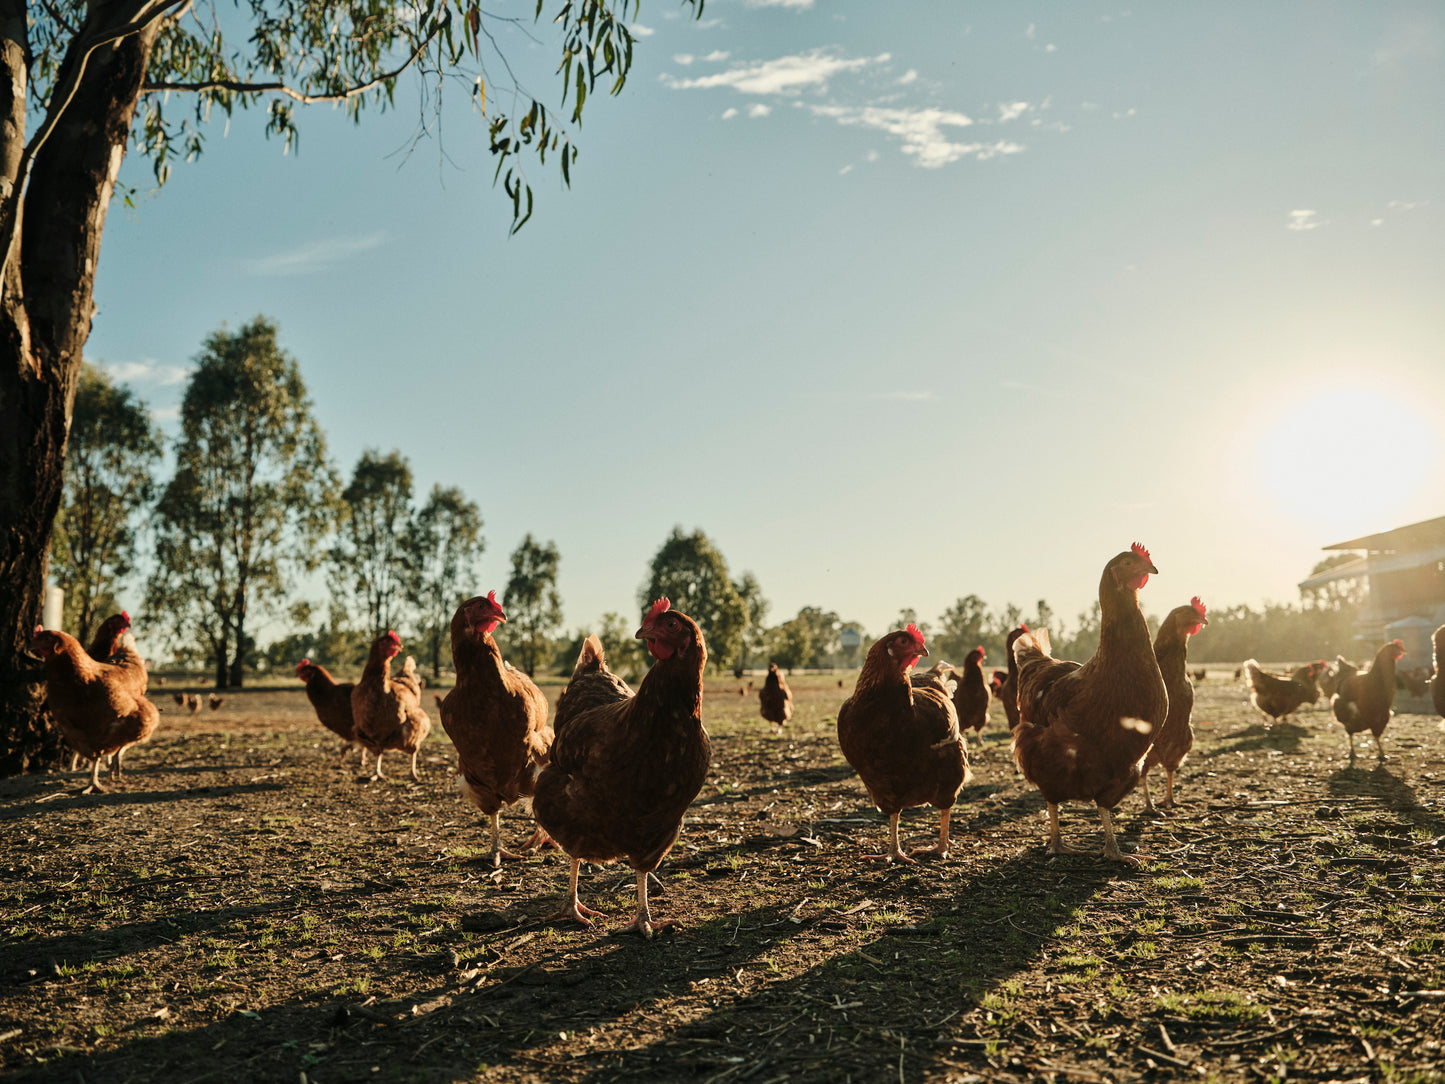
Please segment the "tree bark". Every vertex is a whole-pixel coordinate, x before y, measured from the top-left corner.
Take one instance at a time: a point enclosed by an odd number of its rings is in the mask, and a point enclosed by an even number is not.
[[[27,646],[39,615],[53,528],[62,493],[64,455],[84,344],[91,326],[95,274],[106,214],[125,149],[146,66],[159,26],[95,50],[65,113],[33,160],[28,183],[15,175],[25,135],[24,98],[27,77],[23,36],[16,36],[17,14],[23,19],[23,4],[2,0],[0,10],[0,197],[16,196],[16,248],[7,264],[0,304],[0,581],[7,588],[0,592],[0,776],[53,767],[61,763],[62,747],[44,708],[44,684]],[[62,63],[62,71],[80,62],[77,48]],[[106,18],[105,4],[91,8],[91,18]]]

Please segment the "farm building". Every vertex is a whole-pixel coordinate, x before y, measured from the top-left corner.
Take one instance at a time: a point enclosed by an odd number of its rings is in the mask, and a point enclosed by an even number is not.
[[[1301,590],[1320,587],[1332,581],[1361,578],[1367,586],[1367,597],[1356,623],[1356,638],[1367,643],[1378,643],[1388,639],[1401,639],[1412,658],[1431,658],[1430,636],[1434,629],[1445,622],[1445,516],[1322,547],[1329,551],[1364,551],[1364,555],[1300,582]]]

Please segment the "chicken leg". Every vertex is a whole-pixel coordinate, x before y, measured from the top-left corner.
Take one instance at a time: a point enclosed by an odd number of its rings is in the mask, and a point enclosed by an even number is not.
[[[1142,860],[1152,857],[1144,854],[1132,855],[1126,855],[1119,850],[1109,809],[1100,802],[1098,808],[1102,823],[1105,839],[1105,845],[1103,849],[1103,856],[1112,860],[1119,861],[1136,868],[1140,867]]]
[[[909,852],[910,856],[926,854],[935,855],[942,859],[948,857],[950,844],[949,830],[951,815],[951,808],[941,810],[939,839],[937,843],[931,846],[915,848]]]
[[[500,868],[504,858],[510,860],[517,860],[524,856],[507,851],[501,844],[500,809],[490,815],[490,823],[491,837],[490,854],[494,868]]]
[[[642,871],[636,873],[637,887],[637,912],[633,922],[620,933],[638,933],[650,940],[656,931],[675,927],[677,923],[671,920],[652,924],[648,900],[648,881],[651,873]]]
[[[97,755],[92,762],[91,780],[90,785],[79,792],[83,795],[95,793],[108,793],[108,788],[101,784],[99,777],[104,756]]]
[[[578,898],[578,881],[581,859],[572,858],[568,894],[558,912],[549,917],[553,920],[570,919],[588,927],[592,926],[589,917],[602,917],[606,913],[590,909],[581,904]]]
[[[419,774],[418,767],[419,747],[413,751],[411,762],[410,773],[414,781],[419,782],[423,782]]]
[[[916,864],[914,860],[902,852],[899,843],[899,822],[900,814],[896,812],[890,816],[890,844],[888,850],[880,854],[862,856],[868,860],[895,861],[906,864]]]

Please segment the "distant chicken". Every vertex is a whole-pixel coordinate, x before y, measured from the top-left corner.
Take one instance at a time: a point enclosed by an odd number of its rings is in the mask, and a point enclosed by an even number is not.
[[[1200,668],[1192,671],[1193,682],[1200,683],[1207,679],[1207,669]]]
[[[951,811],[961,787],[972,778],[954,704],[941,684],[925,675],[913,682],[908,675],[919,659],[928,655],[923,635],[912,623],[903,630],[890,633],[871,645],[852,694],[839,709],[836,732],[843,755],[858,774],[875,806],[889,819],[889,847],[884,853],[864,857],[912,864],[914,860],[899,848],[899,821],[902,810],[929,803],[940,810],[939,841],[933,846],[914,849],[910,854],[927,853],[945,857],[949,854]]]
[[[546,724],[549,709],[547,699],[531,678],[504,661],[492,634],[507,619],[493,592],[464,601],[450,620],[450,640],[457,677],[455,686],[440,703],[442,724],[457,750],[459,763],[459,786],[465,796],[490,820],[490,861],[499,867],[503,859],[520,857],[502,848],[500,832],[500,809],[534,793],[537,777],[548,762],[554,732]],[[532,850],[550,840],[538,827],[524,849]]]
[[[1433,671],[1430,687],[1433,706],[1437,714],[1445,717],[1445,675],[1442,675],[1442,665],[1445,665],[1445,624],[1436,629],[1432,636],[1433,658]]]
[[[1407,669],[1397,669],[1396,676],[1397,687],[1403,689],[1412,696],[1423,697],[1429,693],[1430,671],[1428,667],[1415,667]]]
[[[1168,695],[1137,595],[1156,569],[1146,548],[1137,543],[1107,562],[1099,586],[1101,621],[1099,647],[1084,665],[1050,657],[1048,630],[1024,631],[1012,646],[1018,666],[1018,704],[1021,719],[1012,739],[1015,758],[1025,778],[1038,787],[1047,805],[1049,820],[1048,850],[1052,853],[1086,853],[1062,843],[1057,805],[1068,800],[1091,800],[1097,805],[1105,836],[1104,857],[1138,866],[1138,859],[1119,851],[1109,810],[1136,786],[1149,748],[1167,716]]]
[[[225,698],[214,694],[209,694],[207,703],[211,711],[216,711],[223,705]]]
[[[1254,706],[1274,722],[1284,721],[1298,712],[1301,707],[1318,699],[1319,692],[1313,667],[1309,665],[1298,668],[1288,677],[1282,677],[1265,671],[1255,659],[1247,659],[1243,667],[1251,692],[1250,698]]]
[[[44,663],[47,687],[47,706],[66,742],[81,755],[93,759],[91,782],[81,793],[101,792],[106,789],[99,780],[102,759],[109,755],[111,782],[119,782],[122,774],[121,759],[125,749],[150,737],[158,724],[160,714],[153,703],[134,689],[134,676],[121,667],[94,661],[74,638],[62,632],[45,630],[37,625],[29,647]]]
[[[353,747],[360,750],[361,766],[364,771],[366,751],[356,735],[352,711],[352,694],[354,683],[337,683],[326,668],[305,658],[295,668],[296,677],[303,681],[307,698],[322,725],[342,739],[344,743],[337,765],[343,764]]]
[[[1007,667],[1006,673],[994,695],[1003,706],[1011,732],[1015,731],[1020,721],[1018,698],[1018,665],[1013,649],[1016,642],[1028,629],[1022,626],[1012,629],[1006,636],[1004,649]]]
[[[1145,760],[1141,779],[1144,791],[1146,813],[1155,813],[1148,782],[1149,771],[1156,766],[1162,766],[1166,774],[1166,794],[1160,806],[1166,809],[1175,808],[1174,777],[1192,748],[1194,737],[1191,720],[1195,692],[1186,670],[1188,640],[1208,624],[1205,605],[1195,596],[1188,605],[1175,608],[1164,618],[1154,642],[1154,651],[1168,695],[1168,707],[1165,721],[1156,733]]]
[[[1394,678],[1397,662],[1406,652],[1401,640],[1392,640],[1379,648],[1368,670],[1352,675],[1341,681],[1331,703],[1334,716],[1344,727],[1348,737],[1351,763],[1355,760],[1354,735],[1368,730],[1375,739],[1379,761],[1385,760],[1380,738],[1391,716],[1396,687]]]
[[[533,805],[538,822],[571,858],[569,890],[558,916],[589,925],[588,917],[599,914],[578,901],[578,876],[581,861],[607,861],[625,857],[636,873],[637,911],[629,930],[651,938],[654,928],[648,904],[648,878],[679,838],[685,811],[702,787],[710,764],[711,746],[701,715],[706,645],[698,625],[663,598],[653,603],[637,632],[656,661],[635,692],[607,668],[601,642],[595,635],[588,635],[571,678],[556,706],[551,760],[537,781]]]
[[[985,649],[978,645],[966,656],[962,669],[954,669],[957,683],[952,696],[961,732],[972,730],[980,734],[987,722],[991,696],[984,674]]]
[[[189,702],[189,694],[177,692],[172,694],[173,701],[179,706],[186,706]]]
[[[770,662],[767,676],[762,687],[759,691],[760,714],[765,720],[777,724],[780,731],[790,720],[793,714],[793,704],[791,691],[776,663]]]
[[[408,656],[399,675],[393,679],[391,672],[391,660],[401,652],[401,639],[395,631],[389,631],[374,640],[362,675],[352,691],[352,711],[357,740],[376,757],[371,779],[384,780],[381,765],[383,752],[394,749],[411,754],[411,777],[420,783],[417,763],[419,749],[430,729],[430,720],[420,705],[420,681],[415,671],[414,659]]]
[[[202,699],[199,693],[190,695],[186,703],[186,707],[191,714],[198,713],[202,705]]]

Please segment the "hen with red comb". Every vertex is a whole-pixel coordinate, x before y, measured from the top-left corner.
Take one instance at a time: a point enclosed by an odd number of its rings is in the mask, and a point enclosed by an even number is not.
[[[1164,619],[1154,640],[1154,651],[1168,695],[1168,713],[1147,754],[1141,778],[1145,797],[1145,812],[1151,814],[1158,812],[1152,801],[1148,777],[1152,767],[1162,766],[1166,774],[1166,792],[1159,809],[1175,808],[1174,782],[1176,773],[1192,748],[1194,737],[1191,720],[1195,689],[1187,672],[1188,641],[1207,623],[1205,606],[1196,596],[1188,605],[1175,608]]]
[[[503,858],[519,858],[501,846],[500,810],[533,794],[536,780],[547,763],[554,733],[546,723],[549,708],[545,696],[528,675],[505,662],[491,633],[507,619],[493,592],[464,601],[452,617],[449,630],[457,684],[440,703],[441,721],[458,753],[458,785],[464,795],[489,819],[491,864],[499,867]],[[545,832],[536,827],[523,850],[533,850],[549,842]]]
[[[1083,664],[1051,658],[1047,630],[1028,631],[1017,638],[1012,649],[1018,668],[1017,698],[1020,720],[1012,738],[1015,759],[1026,779],[1038,787],[1046,803],[1049,817],[1048,850],[1052,853],[1084,853],[1063,843],[1059,826],[1059,804],[1072,800],[1093,801],[1099,813],[1105,838],[1104,857],[1138,866],[1138,859],[1120,852],[1109,811],[1137,784],[1146,755],[1167,715],[1168,695],[1137,594],[1157,568],[1145,548],[1137,543],[1107,562],[1099,582],[1100,636],[1097,652]]]
[[[906,629],[889,633],[871,645],[852,694],[841,706],[837,717],[837,733],[841,751],[862,780],[874,805],[889,819],[889,847],[882,853],[865,857],[912,864],[911,854],[927,853],[946,858],[949,851],[951,810],[963,785],[972,777],[955,707],[941,683],[910,681],[910,671],[928,652],[922,635],[912,623]],[[903,853],[899,841],[899,820],[902,810],[929,803],[940,810],[939,840],[935,845]]]
[[[648,899],[648,877],[678,840],[685,811],[702,787],[710,763],[711,745],[702,720],[703,674],[707,653],[702,631],[691,618],[674,610],[661,598],[647,612],[637,633],[656,661],[643,678],[635,696],[628,685],[608,669],[600,640],[594,634],[586,638],[572,677],[556,705],[551,762],[538,779],[533,805],[538,822],[567,853],[571,861],[568,895],[556,917],[588,925],[597,912],[580,904],[578,882],[581,861],[598,862],[626,858],[636,874],[637,908],[629,930],[650,938],[656,928],[674,923],[653,924]]]
[[[409,656],[398,677],[392,678],[390,661],[400,653],[402,645],[397,633],[389,631],[373,640],[365,668],[351,695],[352,710],[356,739],[376,757],[371,780],[383,780],[382,758],[385,751],[396,750],[411,754],[411,776],[420,783],[417,761],[420,746],[430,731],[430,720],[420,703],[421,682],[415,671],[414,661]]]
[[[1396,669],[1398,660],[1407,653],[1401,640],[1391,640],[1378,649],[1368,670],[1358,672],[1341,680],[1331,701],[1331,708],[1335,718],[1342,724],[1348,736],[1350,762],[1355,760],[1354,735],[1368,730],[1374,737],[1379,761],[1385,760],[1381,736],[1393,713],[1392,707],[1396,691]]]
[[[326,668],[313,662],[308,658],[304,658],[295,668],[296,677],[303,681],[307,698],[322,725],[343,740],[341,754],[335,765],[340,766],[354,748],[360,751],[361,767],[365,769],[366,748],[357,738],[352,710],[352,693],[355,686],[352,682],[338,683]]]

